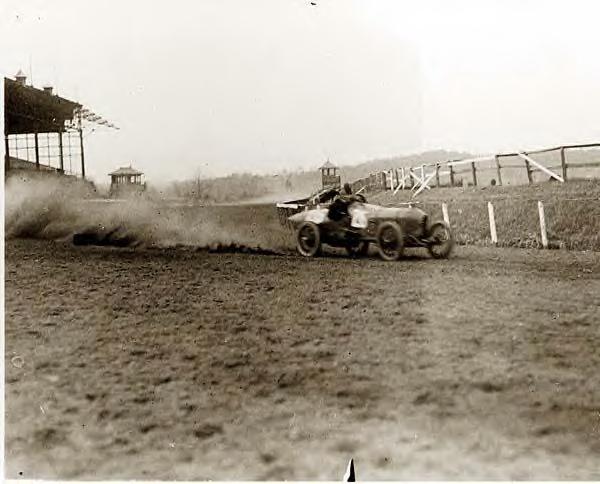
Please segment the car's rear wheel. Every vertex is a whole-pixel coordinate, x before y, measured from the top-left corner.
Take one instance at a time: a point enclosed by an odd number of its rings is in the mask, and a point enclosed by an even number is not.
[[[387,221],[380,224],[377,231],[377,246],[381,259],[388,261],[396,261],[402,256],[404,248],[404,234],[402,229],[398,223],[389,221]]]
[[[314,222],[305,222],[298,228],[297,235],[297,249],[300,254],[306,257],[313,257],[319,254],[321,247],[321,237],[319,228]]]
[[[430,241],[428,248],[430,255],[437,259],[448,258],[450,255],[454,246],[454,241],[451,230],[448,224],[445,222],[440,221],[433,224],[430,228],[428,237]]]
[[[369,246],[369,241],[361,241],[356,245],[346,246],[346,250],[349,256],[354,257],[363,257],[368,254]]]

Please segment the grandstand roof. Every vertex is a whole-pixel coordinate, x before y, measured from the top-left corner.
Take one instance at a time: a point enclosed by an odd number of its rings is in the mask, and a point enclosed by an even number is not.
[[[65,122],[73,120],[76,110],[81,108],[81,104],[61,97],[37,88],[25,85],[17,81],[5,78],[4,87],[5,109],[4,118],[5,126],[4,131],[5,135],[64,131]]]

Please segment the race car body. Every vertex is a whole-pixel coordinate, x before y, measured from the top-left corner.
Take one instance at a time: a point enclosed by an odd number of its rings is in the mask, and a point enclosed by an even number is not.
[[[369,245],[374,244],[383,260],[398,260],[402,255],[404,247],[426,247],[434,258],[445,258],[450,255],[454,242],[449,226],[443,220],[431,223],[426,212],[413,206],[403,207],[384,207],[367,203],[363,197],[363,201],[353,200],[344,207],[344,203],[338,203],[337,214],[333,210],[337,201],[326,207],[319,206],[296,213],[288,218],[296,233],[297,250],[303,255],[309,257],[317,255],[321,250],[323,244],[345,248],[351,256],[364,255],[368,252]]]

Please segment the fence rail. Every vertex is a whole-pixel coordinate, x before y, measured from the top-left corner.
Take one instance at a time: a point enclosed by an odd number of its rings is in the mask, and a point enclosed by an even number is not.
[[[502,185],[508,183],[508,174],[514,174],[514,170],[519,169],[524,170],[527,185],[534,183],[534,174],[542,174],[559,182],[568,181],[569,170],[587,168],[600,168],[600,153],[597,161],[569,163],[567,154],[570,150],[600,148],[600,143],[588,143],[584,144],[573,144],[526,151],[501,153],[485,156],[463,159],[456,159],[433,163],[429,163],[390,169],[374,173],[351,183],[353,190],[365,189],[369,191],[378,190],[392,190],[396,193],[399,189],[406,189],[414,191],[413,197],[417,195],[425,189],[436,187],[448,186],[452,187],[466,184],[474,186],[480,185],[482,180],[481,173],[494,173],[490,183],[494,185]],[[536,155],[558,152],[560,156],[560,162],[553,161],[549,163],[534,159]],[[511,158],[519,160],[519,162],[504,162]],[[485,162],[489,162],[489,167],[481,164]]]

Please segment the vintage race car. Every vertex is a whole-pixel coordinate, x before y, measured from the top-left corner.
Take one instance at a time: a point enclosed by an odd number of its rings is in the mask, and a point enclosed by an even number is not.
[[[309,258],[319,254],[324,244],[334,247],[345,248],[351,256],[367,255],[370,244],[375,245],[382,259],[389,261],[399,260],[405,247],[425,247],[434,258],[448,258],[453,248],[454,242],[450,227],[443,221],[431,222],[427,214],[422,210],[413,206],[394,208],[380,206],[367,203],[364,198],[356,198],[345,207],[338,204],[335,214],[336,202],[327,207],[319,206],[296,213],[288,218],[296,233],[297,252]]]

